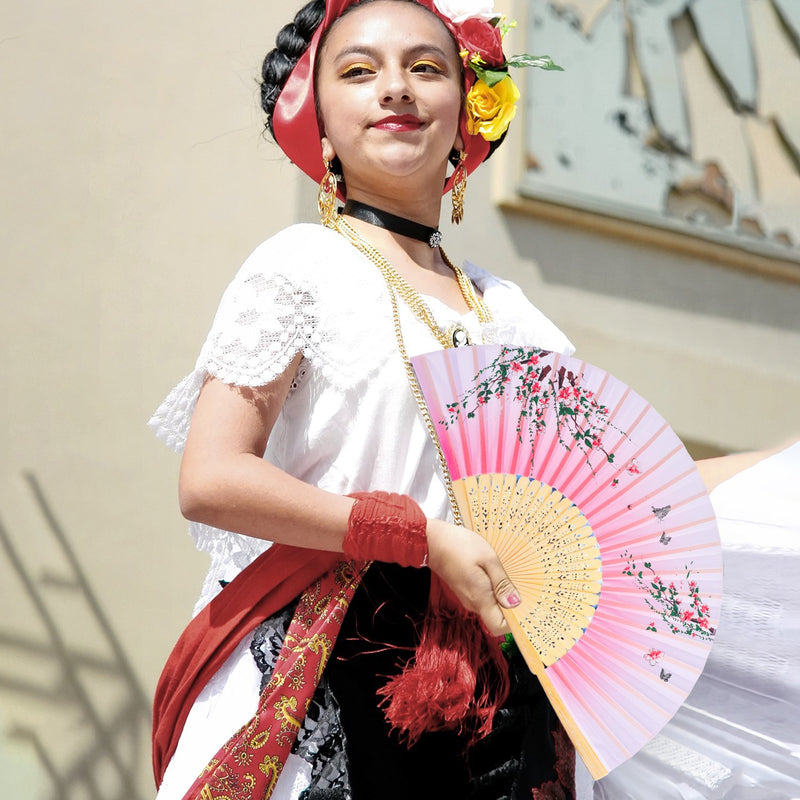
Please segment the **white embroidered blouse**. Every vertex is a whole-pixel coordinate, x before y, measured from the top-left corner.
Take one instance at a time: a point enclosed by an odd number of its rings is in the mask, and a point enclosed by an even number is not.
[[[302,224],[289,227],[260,245],[249,257],[226,290],[194,370],[172,390],[149,421],[158,436],[179,453],[183,448],[195,403],[206,372],[232,385],[261,386],[279,377],[299,351],[304,355],[294,382],[268,442],[264,458],[289,473],[320,488],[340,494],[377,489],[407,493],[418,501],[427,515],[446,518],[450,509],[435,451],[410,388],[397,345],[388,290],[377,267],[337,233],[318,225]],[[432,296],[424,298],[442,329],[459,320],[467,328],[474,343],[526,344],[569,354],[575,350],[564,334],[526,299],[518,287],[468,263],[463,268],[482,293],[495,321],[481,324],[472,312],[462,316]],[[265,541],[191,522],[189,530],[198,548],[210,554],[211,563],[195,613],[221,589],[220,581],[229,581],[271,544]],[[409,356],[441,348],[429,330],[399,301],[402,332]]]

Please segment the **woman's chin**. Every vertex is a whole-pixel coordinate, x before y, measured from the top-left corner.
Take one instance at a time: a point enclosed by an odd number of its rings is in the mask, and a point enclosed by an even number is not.
[[[447,159],[431,163],[427,154],[420,154],[420,158],[410,158],[407,151],[394,157],[384,157],[378,160],[362,162],[357,170],[350,172],[353,177],[348,177],[348,169],[344,167],[346,183],[350,187],[360,186],[383,193],[388,189],[395,191],[403,185],[407,185],[422,188],[429,183],[432,191],[440,192],[447,169]]]

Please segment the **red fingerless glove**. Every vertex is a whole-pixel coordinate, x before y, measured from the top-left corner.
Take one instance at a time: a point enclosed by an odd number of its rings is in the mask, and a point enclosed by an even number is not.
[[[406,495],[376,491],[350,494],[356,499],[350,514],[347,533],[343,542],[343,553],[352,560],[392,562],[405,566],[421,567],[427,565],[428,549],[426,534],[427,519],[418,504]]]

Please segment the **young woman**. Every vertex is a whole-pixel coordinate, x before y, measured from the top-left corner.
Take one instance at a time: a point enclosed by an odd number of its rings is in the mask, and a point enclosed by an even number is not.
[[[503,342],[571,353],[571,343],[512,285],[474,266],[453,267],[440,247],[439,222],[443,190],[452,188],[457,219],[466,177],[502,139],[518,96],[509,76],[491,86],[480,78],[484,69],[508,70],[491,1],[319,0],[306,5],[281,33],[264,66],[263,104],[276,140],[295,164],[319,181],[323,225],[296,225],[277,234],[254,251],[226,292],[195,369],[166,399],[152,421],[161,436],[183,452],[179,500],[199,547],[211,553],[211,566],[195,617],[170,658],[156,696],[154,749],[159,798],[228,798],[565,798],[573,796],[574,753],[534,678],[516,654],[504,654],[497,639],[507,631],[502,609],[520,602],[495,553],[480,536],[452,523],[451,507],[439,457],[409,380],[408,356],[464,342]],[[336,194],[347,201],[342,214],[335,212]]]

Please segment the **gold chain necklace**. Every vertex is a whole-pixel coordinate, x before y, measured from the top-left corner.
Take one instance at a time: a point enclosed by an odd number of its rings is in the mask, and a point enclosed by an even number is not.
[[[462,525],[463,521],[453,489],[452,480],[444,452],[404,343],[397,296],[401,296],[418,318],[427,326],[444,348],[456,346],[455,331],[450,339],[437,325],[430,310],[419,295],[391,265],[381,253],[364,239],[339,214],[335,219],[325,222],[326,226],[336,230],[373,262],[380,270],[385,280],[391,300],[395,337],[412,394],[420,410],[428,434],[435,448],[455,525]],[[462,270],[453,265],[440,249],[445,262],[454,272],[467,305],[474,311],[481,322],[490,322],[494,319],[484,301],[476,295],[472,283]]]
[[[390,284],[389,291],[392,306],[394,330],[399,350],[412,394],[420,410],[428,434],[437,452],[438,461],[453,517],[454,525],[464,525],[453,487],[452,479],[445,455],[434,424],[406,349],[400,319],[396,292]]]
[[[388,287],[400,296],[419,320],[426,325],[437,340],[445,348],[470,344],[466,328],[460,323],[452,324],[446,332],[439,327],[430,309],[417,291],[397,271],[381,253],[361,236],[341,215],[337,215],[327,226],[333,228],[342,235],[378,267]],[[452,264],[441,248],[440,253],[449,268],[453,271],[466,304],[474,313],[481,324],[491,322],[493,318],[489,309],[483,300],[476,293],[472,282],[462,269]]]

